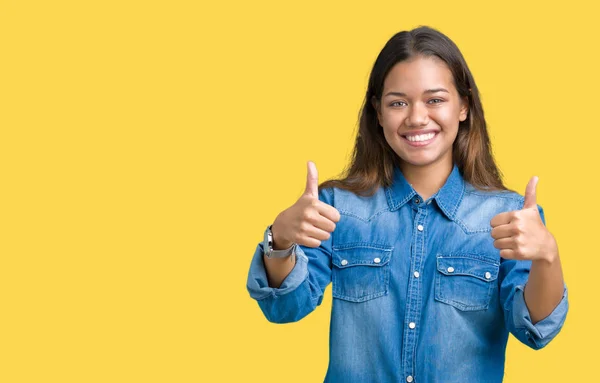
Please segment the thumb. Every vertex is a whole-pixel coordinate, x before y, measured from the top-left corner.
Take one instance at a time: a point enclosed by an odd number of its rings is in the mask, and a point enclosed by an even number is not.
[[[527,185],[525,193],[525,198],[523,208],[535,208],[537,207],[536,196],[536,189],[538,181],[538,177],[534,175],[530,180]]]
[[[316,166],[312,161],[309,161],[307,165],[308,170],[307,174],[307,178],[306,187],[304,194],[317,198],[318,198],[318,174]]]

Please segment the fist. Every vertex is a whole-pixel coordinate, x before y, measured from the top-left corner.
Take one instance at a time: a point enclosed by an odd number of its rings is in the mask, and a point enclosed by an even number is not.
[[[494,240],[494,247],[500,250],[500,256],[506,259],[529,260],[552,260],[558,253],[556,241],[553,236],[547,229],[542,220],[537,207],[536,196],[537,177],[532,177],[526,188],[523,208],[520,210],[502,213],[495,216],[490,223],[492,227],[491,235]]]
[[[290,207],[279,214],[275,220],[272,227],[274,249],[284,249],[289,247],[294,243],[309,247],[316,247],[320,246],[321,242],[330,238],[331,233],[335,230],[336,224],[340,219],[340,214],[335,208],[323,202],[318,199],[318,175],[316,167],[313,162],[308,162],[307,178],[305,191],[295,204]]]

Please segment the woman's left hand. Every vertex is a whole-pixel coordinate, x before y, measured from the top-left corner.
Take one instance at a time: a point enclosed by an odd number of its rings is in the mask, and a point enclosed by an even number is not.
[[[536,197],[536,188],[539,177],[532,177],[526,188],[524,205],[522,209],[498,214],[492,219],[490,223],[492,227],[491,235],[495,240],[493,246],[500,250],[500,256],[505,259],[528,260],[545,260],[551,262],[558,256],[558,251],[557,244],[554,237],[547,229],[542,220],[537,206]]]

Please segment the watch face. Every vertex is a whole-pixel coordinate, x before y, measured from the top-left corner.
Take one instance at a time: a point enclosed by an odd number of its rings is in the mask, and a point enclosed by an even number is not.
[[[265,234],[263,248],[264,253],[269,257],[271,254],[273,250],[272,246],[273,244],[271,228],[271,226],[269,226],[265,232]]]

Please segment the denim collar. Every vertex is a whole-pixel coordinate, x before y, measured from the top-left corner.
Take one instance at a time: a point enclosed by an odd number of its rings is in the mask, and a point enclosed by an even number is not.
[[[464,194],[465,186],[465,182],[457,166],[455,164],[445,183],[437,193],[432,197],[437,203],[440,208],[449,219],[454,220],[456,212]],[[395,167],[394,172],[393,184],[386,189],[388,204],[391,210],[397,210],[414,197],[417,193],[408,182],[398,167]]]

